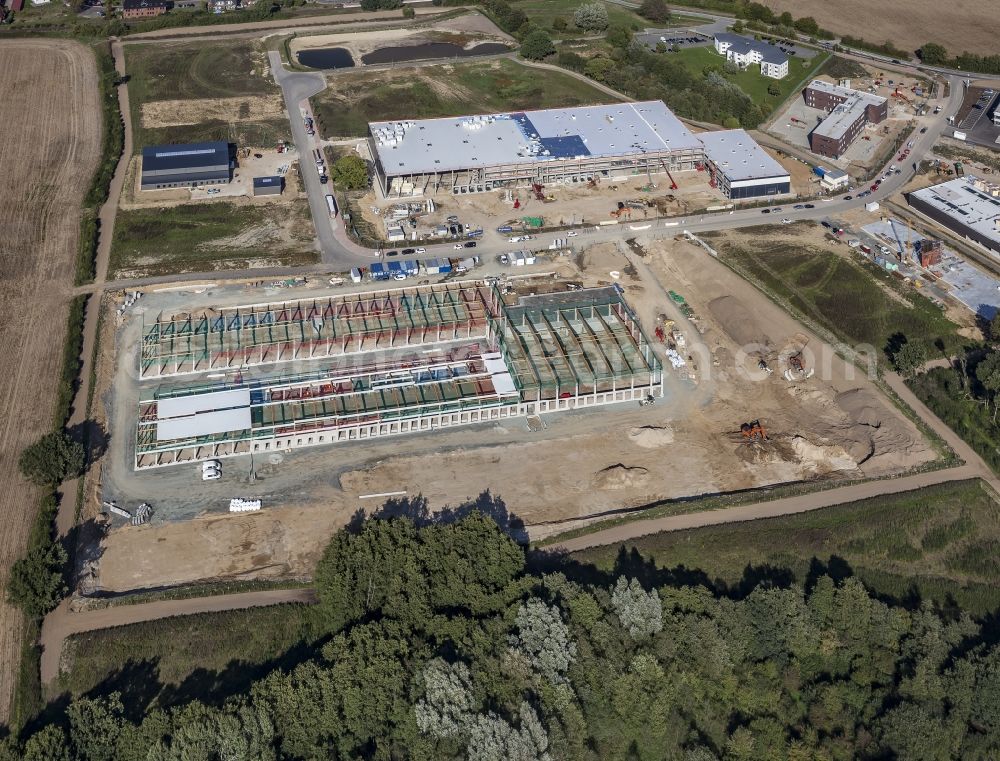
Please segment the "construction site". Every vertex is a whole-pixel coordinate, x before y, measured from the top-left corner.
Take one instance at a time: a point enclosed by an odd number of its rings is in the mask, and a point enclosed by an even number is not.
[[[800,481],[885,476],[933,461],[938,455],[913,424],[888,403],[865,376],[696,243],[682,240],[595,244],[527,266],[516,276],[495,274],[484,264],[479,281],[430,276],[426,285],[391,290],[378,282],[334,289],[324,283],[175,286],[148,293],[106,322],[98,373],[99,420],[111,432],[109,447],[88,485],[90,515],[116,507],[141,523],[111,511],[110,529],[86,574],[85,589],[109,591],[185,583],[198,579],[284,577],[309,573],[332,531],[389,498],[425,497],[432,510],[460,504],[489,491],[536,538],[658,501]]]
[[[614,287],[577,291],[569,295],[527,297],[506,304],[495,284],[471,281],[160,315],[143,327],[139,365],[140,388],[134,461],[137,469],[374,438],[657,396],[662,395],[662,369],[620,291]]]

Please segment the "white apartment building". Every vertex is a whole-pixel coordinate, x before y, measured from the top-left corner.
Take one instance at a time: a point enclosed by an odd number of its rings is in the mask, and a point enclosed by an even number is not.
[[[781,79],[788,75],[789,67],[788,56],[776,46],[739,35],[724,33],[717,33],[714,37],[714,44],[717,52],[744,69],[753,64],[759,64],[762,75],[776,79]]]

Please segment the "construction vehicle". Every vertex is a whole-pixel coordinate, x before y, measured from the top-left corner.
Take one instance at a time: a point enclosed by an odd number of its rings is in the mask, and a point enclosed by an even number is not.
[[[591,177],[588,181],[588,188],[593,189],[597,188],[600,181],[600,177]]]
[[[533,192],[534,192],[536,200],[545,201],[546,197],[543,191],[544,187],[543,185],[534,182],[531,186]]]
[[[759,419],[756,419],[751,421],[742,423],[740,427],[740,432],[744,443],[761,442],[769,440],[766,432]]]
[[[648,393],[645,398],[639,401],[639,406],[642,407],[654,404],[655,400],[654,396]]]

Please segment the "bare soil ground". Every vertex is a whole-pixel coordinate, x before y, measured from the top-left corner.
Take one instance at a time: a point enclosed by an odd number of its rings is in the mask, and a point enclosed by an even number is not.
[[[144,103],[141,107],[141,118],[142,126],[147,128],[197,124],[204,121],[215,120],[234,122],[241,120],[257,120],[270,117],[279,116],[285,112],[281,94],[272,95],[184,100],[163,100]]]
[[[903,50],[914,51],[927,42],[937,42],[944,45],[950,53],[955,54],[965,51],[987,55],[996,53],[996,4],[991,0],[955,0],[943,6],[934,0],[894,0],[874,6],[865,0],[839,0],[835,4],[823,0],[765,0],[765,4],[777,12],[789,11],[796,17],[813,16],[820,26],[836,34],[857,36],[874,43],[881,43],[888,40]]]
[[[16,465],[21,449],[50,427],[74,269],[81,199],[98,159],[100,130],[95,64],[91,52],[83,45],[61,40],[32,41],[7,39],[0,48],[0,71],[6,72],[4,94],[0,101],[0,122],[18,127],[0,133],[0,262],[0,296],[7,316],[0,334],[0,480],[5,486],[0,501],[0,586],[4,586],[11,562],[23,552],[34,516],[37,490],[22,479]],[[8,719],[21,645],[21,615],[0,600],[0,723]]]
[[[583,285],[608,284],[615,270],[629,301],[650,334],[658,314],[667,314],[686,332],[689,367],[666,371],[666,397],[649,408],[628,404],[542,416],[540,425],[529,426],[525,420],[373,441],[362,445],[278,453],[254,460],[255,482],[249,483],[249,461],[226,460],[222,481],[198,482],[194,467],[179,467],[138,474],[131,472],[127,439],[134,420],[135,389],[129,377],[132,355],[101,372],[103,393],[114,435],[104,466],[100,495],[126,505],[149,499],[157,512],[151,525],[114,527],[102,544],[87,588],[117,590],[185,583],[200,579],[308,576],[330,535],[358,510],[370,510],[382,501],[363,495],[397,491],[426,497],[432,509],[461,504],[488,491],[525,523],[531,538],[539,538],[616,511],[665,499],[759,487],[784,482],[867,477],[899,473],[934,459],[935,453],[912,424],[888,404],[867,380],[765,297],[702,250],[684,241],[653,242],[644,254],[624,253],[614,244],[602,244],[545,268]],[[806,381],[786,382],[779,351],[807,343],[815,375]],[[165,309],[170,300],[200,298],[210,303],[248,298],[248,294],[216,290],[203,294],[153,294],[143,299],[144,309]],[[260,496],[266,508],[258,514],[232,515],[223,512],[231,496]],[[771,438],[763,445],[742,444],[739,424],[760,417]],[[682,318],[665,293],[667,287],[682,293],[696,314],[694,323]],[[775,374],[760,374],[748,340],[764,345]],[[119,348],[135,345],[137,315],[117,335]],[[560,281],[545,280],[531,289],[566,288]]]

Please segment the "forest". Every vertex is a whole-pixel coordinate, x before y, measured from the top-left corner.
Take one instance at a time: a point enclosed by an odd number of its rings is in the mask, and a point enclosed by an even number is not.
[[[192,700],[164,707],[100,690],[69,702],[25,730],[25,736],[0,741],[1,760],[56,761],[351,759],[467,759],[471,761],[593,759],[708,761],[878,759],[996,759],[1000,753],[1000,660],[995,623],[937,610],[928,603],[877,600],[851,575],[832,574],[817,560],[802,583],[791,583],[766,568],[748,569],[744,582],[719,591],[702,573],[681,567],[653,569],[623,551],[608,573],[568,557],[525,550],[489,518],[475,510],[444,522],[417,521],[404,517],[368,520],[335,534],[318,566],[315,582],[320,601],[309,610],[311,647],[236,693],[207,704]]]

